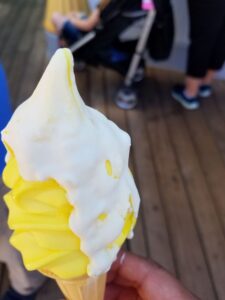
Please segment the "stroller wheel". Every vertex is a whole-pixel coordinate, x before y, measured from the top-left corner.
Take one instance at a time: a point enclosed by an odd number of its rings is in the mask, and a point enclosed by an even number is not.
[[[137,92],[131,87],[124,87],[120,89],[115,100],[116,105],[120,108],[126,110],[134,109],[138,102],[137,96]]]

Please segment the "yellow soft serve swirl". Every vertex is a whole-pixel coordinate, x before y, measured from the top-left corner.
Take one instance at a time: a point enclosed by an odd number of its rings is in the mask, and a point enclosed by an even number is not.
[[[9,214],[8,223],[10,228],[14,230],[11,240],[12,245],[22,253],[25,264],[28,270],[35,270],[39,269],[47,270],[59,277],[65,279],[86,275],[87,267],[89,260],[80,250],[80,240],[70,229],[68,225],[68,220],[73,208],[66,199],[66,193],[55,181],[51,180],[44,182],[30,182],[24,181],[20,175],[15,157],[11,157],[8,162],[3,174],[3,179],[5,183],[11,190],[5,197],[5,201],[9,209]]]
[[[26,267],[30,270],[48,271],[63,279],[70,279],[86,275],[96,276],[107,271],[115,259],[120,248],[127,237],[132,237],[132,233],[137,217],[140,200],[133,178],[128,167],[130,143],[130,137],[97,111],[85,105],[78,92],[73,73],[73,59],[69,50],[61,49],[56,52],[32,96],[17,109],[9,123],[2,133],[2,139],[8,150],[6,167],[3,174],[3,180],[11,190],[4,198],[9,209],[9,226],[14,232],[11,238],[11,242],[22,254]]]

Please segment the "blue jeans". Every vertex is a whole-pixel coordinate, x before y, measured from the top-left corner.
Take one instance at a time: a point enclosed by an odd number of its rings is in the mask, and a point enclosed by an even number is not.
[[[61,34],[61,38],[65,39],[68,44],[70,45],[74,43],[80,39],[84,34],[85,33],[75,27],[70,21],[67,21],[63,26]]]

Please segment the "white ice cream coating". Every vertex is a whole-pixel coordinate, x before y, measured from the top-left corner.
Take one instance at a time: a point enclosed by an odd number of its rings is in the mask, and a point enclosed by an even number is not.
[[[81,249],[90,259],[88,270],[89,276],[98,275],[108,270],[115,259],[119,250],[116,246],[112,248],[108,247],[120,234],[124,225],[124,219],[130,208],[129,198],[132,194],[134,212],[137,217],[140,200],[133,178],[128,169],[128,161],[130,146],[130,136],[99,112],[85,105],[80,96],[77,89],[73,72],[73,59],[69,50],[61,49],[56,52],[32,96],[17,109],[8,125],[2,133],[2,138],[13,150],[16,157],[21,175],[25,180],[34,181],[43,181],[53,177],[67,191],[68,199],[75,208],[70,218],[70,229],[81,238]],[[108,216],[103,220],[97,219],[103,214]]]

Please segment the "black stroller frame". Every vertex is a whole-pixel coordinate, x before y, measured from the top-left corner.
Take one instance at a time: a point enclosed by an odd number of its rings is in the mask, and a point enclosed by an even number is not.
[[[94,30],[86,34],[78,41],[71,45],[70,49],[72,52],[74,54],[82,57],[83,52],[90,51],[91,45],[94,39],[97,39],[102,33],[106,24],[110,22],[112,23],[120,14],[127,17],[127,21],[135,16],[136,16],[138,21],[139,19],[144,17],[143,27],[141,31],[140,35],[136,44],[136,48],[134,52],[130,61],[123,85],[119,90],[115,99],[116,105],[122,109],[129,110],[127,109],[132,109],[137,105],[138,101],[137,91],[134,86],[134,79],[140,63],[144,56],[148,39],[156,16],[156,11],[153,4],[152,8],[147,11],[141,10],[135,12],[127,11],[127,12],[123,10],[124,5],[128,2],[131,4],[132,0],[111,0],[110,4],[103,11],[101,17],[101,24],[97,26]],[[128,23],[123,26],[125,31],[129,25],[129,20]],[[87,63],[95,64],[92,62],[87,60]],[[116,35],[121,33],[114,32]],[[101,48],[101,42],[99,46]]]

